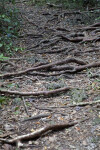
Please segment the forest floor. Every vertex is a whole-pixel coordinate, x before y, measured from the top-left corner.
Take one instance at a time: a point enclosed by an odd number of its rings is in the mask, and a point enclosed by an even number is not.
[[[17,139],[15,142],[22,148],[17,148],[13,143],[9,144],[0,142],[0,150],[13,150],[17,149],[34,150],[100,150],[100,22],[95,23],[95,13],[84,11],[67,10],[47,5],[41,7],[33,6],[26,2],[16,4],[20,11],[21,18],[22,18],[21,22],[20,37],[14,42],[17,46],[26,48],[24,49],[26,50],[16,53],[15,57],[10,58],[6,63],[2,62],[0,68],[1,77],[0,82],[0,93],[5,96],[6,100],[4,104],[1,105],[0,110],[0,138],[6,139],[10,139],[38,131],[38,129],[51,125],[53,128],[43,134],[39,133],[38,138],[29,138],[20,140],[21,146]],[[76,122],[78,124],[67,127],[60,126],[60,128],[56,125],[70,124]],[[87,15],[90,13],[93,15],[92,19]],[[55,133],[55,127],[57,131]],[[62,128],[64,130],[58,130]]]

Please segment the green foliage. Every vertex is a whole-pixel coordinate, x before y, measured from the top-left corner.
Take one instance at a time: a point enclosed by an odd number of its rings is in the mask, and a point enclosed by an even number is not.
[[[82,102],[85,98],[86,100],[87,96],[86,93],[84,89],[76,89],[72,90],[70,94],[71,96],[72,101],[73,103]]]
[[[93,7],[94,6],[98,4],[99,6],[100,2],[97,0],[30,0],[31,4],[42,5],[47,4],[45,3],[49,3],[57,5],[61,5],[66,8],[78,8],[82,9],[83,8],[87,8],[87,5],[89,5]]]
[[[9,58],[4,56],[3,54],[0,54],[0,60],[2,61],[10,59]]]
[[[9,99],[5,96],[0,96],[0,107],[5,104],[7,104],[7,99]]]
[[[9,4],[9,0],[1,0],[0,3],[0,52],[3,53],[5,52],[8,53],[12,54],[13,46],[14,48],[13,43],[13,41],[16,37],[17,39],[19,27],[18,14],[18,10],[15,8],[11,6],[15,3],[15,0],[11,0]]]

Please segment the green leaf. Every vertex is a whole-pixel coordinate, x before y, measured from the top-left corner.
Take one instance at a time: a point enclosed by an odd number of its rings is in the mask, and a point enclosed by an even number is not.
[[[4,46],[2,45],[4,44],[0,43],[0,47]]]

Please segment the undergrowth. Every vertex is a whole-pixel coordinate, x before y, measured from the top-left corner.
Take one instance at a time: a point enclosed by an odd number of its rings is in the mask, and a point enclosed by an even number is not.
[[[12,55],[15,48],[13,42],[18,36],[18,32],[20,27],[20,24],[18,18],[18,12],[19,12],[18,10],[15,6],[15,0],[1,0],[0,3],[0,60],[5,59],[4,55],[10,55],[8,54]]]

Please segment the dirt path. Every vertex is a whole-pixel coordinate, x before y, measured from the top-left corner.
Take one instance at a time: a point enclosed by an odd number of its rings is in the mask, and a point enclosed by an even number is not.
[[[8,60],[13,63],[6,65],[2,64],[0,71],[1,72],[0,81],[0,85],[2,89],[0,89],[0,94],[5,94],[6,103],[1,106],[0,111],[0,138],[8,139],[12,139],[20,135],[31,133],[40,128],[49,125],[70,123],[75,122],[79,123],[67,129],[67,128],[57,132],[48,132],[37,139],[23,141],[22,149],[29,150],[33,149],[36,150],[73,150],[71,149],[80,150],[100,150],[100,23],[90,22],[92,24],[85,25],[88,21],[87,15],[78,11],[67,10],[63,10],[60,8],[51,8],[47,6],[43,6],[39,8],[35,6],[31,6],[26,2],[22,3],[18,3],[17,6],[19,8],[22,19],[21,21],[22,25],[19,38],[16,42],[17,45],[25,48],[25,51],[16,54],[15,58]],[[0,142],[0,150],[16,149],[16,146],[1,143]]]

